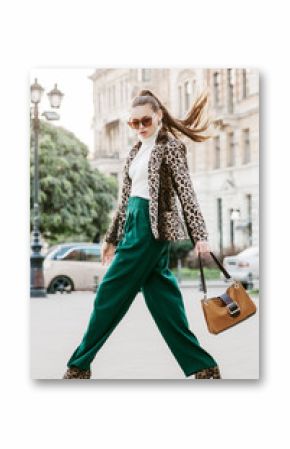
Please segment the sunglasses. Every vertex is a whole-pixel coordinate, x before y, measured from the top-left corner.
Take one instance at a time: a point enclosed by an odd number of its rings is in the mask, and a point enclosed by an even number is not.
[[[133,119],[132,121],[128,121],[127,123],[131,128],[135,129],[139,129],[140,124],[141,122],[144,127],[148,127],[152,125],[152,120],[154,115],[152,116],[145,116],[140,119]]]

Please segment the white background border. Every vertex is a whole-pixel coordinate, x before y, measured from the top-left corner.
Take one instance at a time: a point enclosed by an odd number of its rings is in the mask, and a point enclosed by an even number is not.
[[[63,2],[47,1],[3,2],[0,13],[1,53],[1,218],[2,265],[1,276],[1,377],[2,431],[2,448],[16,448],[27,445],[30,449],[63,448],[173,448],[190,447],[241,448],[262,445],[284,447],[288,437],[288,402],[290,366],[287,329],[289,325],[288,256],[288,237],[289,221],[285,216],[289,203],[289,73],[286,63],[289,58],[289,16],[286,11],[287,2],[220,1],[195,2],[181,0],[177,3],[150,1]],[[204,67],[255,67],[260,71],[261,118],[260,137],[260,205],[261,289],[260,293],[261,379],[257,381],[192,382],[166,381],[129,382],[99,381],[92,382],[34,381],[29,378],[29,132],[29,73],[32,67],[129,67],[145,65],[159,67],[189,66]]]

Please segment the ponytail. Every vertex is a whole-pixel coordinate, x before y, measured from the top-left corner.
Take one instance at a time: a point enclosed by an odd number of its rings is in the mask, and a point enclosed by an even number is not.
[[[139,105],[150,104],[154,112],[157,112],[160,108],[163,112],[161,134],[169,131],[174,137],[178,138],[183,134],[185,135],[195,142],[202,142],[211,138],[213,136],[201,134],[205,131],[207,131],[210,126],[210,119],[204,119],[204,111],[208,101],[208,93],[201,93],[192,105],[189,111],[184,119],[178,119],[173,117],[153,92],[147,89],[143,89],[139,93],[133,100],[131,106],[134,107]]]

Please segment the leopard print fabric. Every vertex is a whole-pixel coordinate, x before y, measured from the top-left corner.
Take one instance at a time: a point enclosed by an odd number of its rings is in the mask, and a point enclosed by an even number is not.
[[[175,240],[191,239],[194,245],[197,240],[208,240],[208,234],[205,223],[192,183],[189,172],[185,145],[181,140],[169,137],[167,133],[163,134],[159,131],[155,144],[152,148],[148,164],[149,212],[152,233],[157,240]],[[124,165],[122,172],[123,181],[122,186],[121,199],[113,217],[111,224],[105,235],[104,240],[117,245],[124,235],[124,228],[126,217],[126,209],[131,190],[131,180],[129,176],[129,166],[142,144],[139,140],[130,150]]]
[[[217,379],[221,379],[221,374],[218,366],[216,366],[212,368],[207,368],[195,373],[195,379],[212,379],[210,378]]]
[[[194,241],[199,240],[208,240],[208,234],[204,219],[200,207],[191,179],[188,166],[187,157],[187,149],[184,143],[177,139],[171,140],[171,146],[168,145],[165,151],[165,161],[168,166],[173,184],[174,191],[176,191],[178,197],[181,205],[185,224],[188,232],[188,236]]]
[[[91,370],[81,370],[80,368],[71,366],[73,367],[68,367],[67,371],[66,372],[63,377],[63,379],[90,379],[91,377]]]

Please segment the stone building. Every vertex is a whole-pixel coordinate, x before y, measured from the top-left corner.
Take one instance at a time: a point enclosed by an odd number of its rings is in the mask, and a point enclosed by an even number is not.
[[[216,121],[220,122],[213,139],[204,144],[204,151],[198,150],[195,155],[195,166],[193,175],[202,192],[204,208],[207,214],[207,221],[215,248],[221,252],[226,248],[242,248],[259,244],[259,75],[256,69],[210,69],[205,72],[206,82],[210,92],[210,110]]]

